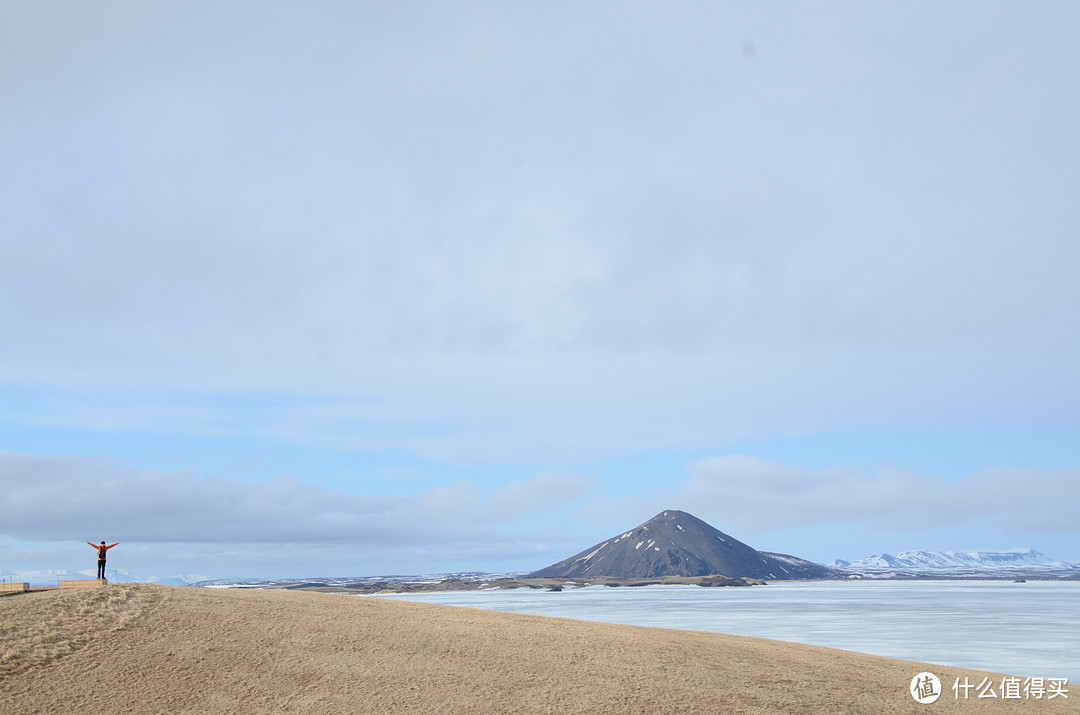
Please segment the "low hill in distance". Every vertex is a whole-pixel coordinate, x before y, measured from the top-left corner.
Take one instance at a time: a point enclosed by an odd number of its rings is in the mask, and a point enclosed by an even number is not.
[[[731,578],[786,580],[837,577],[837,572],[827,567],[789,555],[758,551],[684,511],[667,510],[629,531],[606,540],[564,560],[529,574],[530,578],[595,578],[599,577],[632,578],[725,576]]]

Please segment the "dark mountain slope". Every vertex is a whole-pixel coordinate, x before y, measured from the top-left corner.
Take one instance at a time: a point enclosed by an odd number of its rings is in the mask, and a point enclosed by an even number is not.
[[[534,577],[609,577],[638,578],[662,576],[699,576],[720,574],[731,577],[748,577],[774,580],[829,577],[835,574],[831,569],[796,557],[758,551],[685,512],[670,510],[661,513],[632,530],[595,545],[576,555],[530,574]]]

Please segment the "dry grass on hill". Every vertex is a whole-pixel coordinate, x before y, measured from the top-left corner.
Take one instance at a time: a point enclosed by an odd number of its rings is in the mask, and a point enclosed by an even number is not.
[[[0,598],[0,694],[4,713],[355,713],[428,712],[535,713],[598,712],[657,713],[923,713],[948,711],[1022,713],[1080,712],[1080,692],[1066,700],[955,701],[949,687],[955,677],[967,676],[976,683],[986,674],[815,647],[735,636],[605,624],[360,597],[272,590],[222,590],[123,584],[93,590],[36,592]],[[933,706],[918,705],[908,694],[910,678],[924,669],[938,674],[947,691]]]

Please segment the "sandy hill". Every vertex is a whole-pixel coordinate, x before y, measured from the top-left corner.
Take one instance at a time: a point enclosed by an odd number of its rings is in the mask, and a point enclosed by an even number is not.
[[[220,590],[121,583],[94,590],[35,592],[0,598],[0,706],[4,713],[412,713],[722,712],[761,713],[787,712],[928,713],[907,694],[911,678],[928,667],[918,663],[744,637],[614,625],[359,597],[277,590]],[[1078,712],[1076,696],[1067,701],[953,701],[950,692],[932,707],[941,711],[1032,713]],[[965,674],[977,682],[984,674],[933,665],[943,683]]]
[[[575,555],[530,574],[531,577],[610,577],[633,578],[668,576],[694,577],[717,574],[735,578],[743,577],[771,580],[835,577],[835,572],[825,566],[792,556],[759,551],[686,512],[675,510],[667,510],[629,531],[614,536]]]

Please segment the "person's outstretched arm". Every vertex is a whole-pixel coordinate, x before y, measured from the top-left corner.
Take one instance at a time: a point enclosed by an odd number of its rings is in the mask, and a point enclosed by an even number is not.
[[[106,547],[106,549],[110,549],[119,544],[119,542],[117,542],[113,544]]]
[[[100,547],[99,546],[90,542],[85,542],[91,547],[96,549]]]

